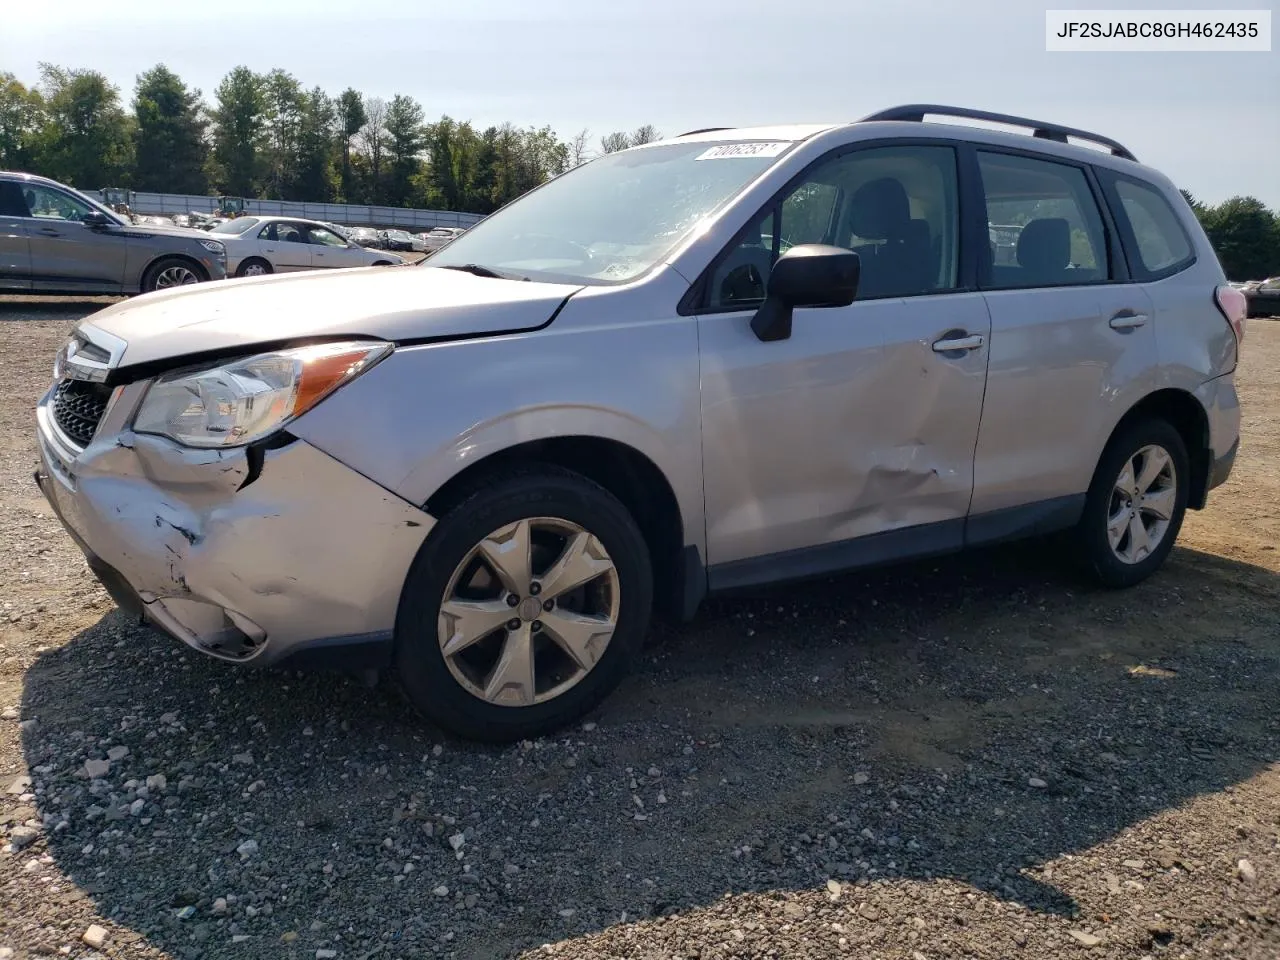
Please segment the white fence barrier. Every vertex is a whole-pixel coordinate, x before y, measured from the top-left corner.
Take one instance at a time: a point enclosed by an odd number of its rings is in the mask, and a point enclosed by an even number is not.
[[[245,212],[252,215],[287,216],[358,226],[423,230],[439,226],[454,227],[469,227],[481,219],[481,215],[472,213],[377,206],[245,199]],[[134,192],[129,205],[136,214],[168,216],[193,212],[217,214],[217,197],[196,195],[175,195],[145,192]]]

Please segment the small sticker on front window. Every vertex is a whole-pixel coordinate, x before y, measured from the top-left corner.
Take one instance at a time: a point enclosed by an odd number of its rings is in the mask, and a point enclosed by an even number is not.
[[[791,145],[789,142],[747,142],[743,143],[723,144],[709,148],[694,159],[698,161],[718,159],[766,157],[776,157]]]

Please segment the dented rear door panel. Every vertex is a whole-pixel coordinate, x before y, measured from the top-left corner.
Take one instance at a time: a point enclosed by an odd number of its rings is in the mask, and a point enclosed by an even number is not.
[[[847,308],[797,310],[791,339],[763,344],[749,330],[750,313],[717,314],[700,317],[704,468],[709,563],[719,564],[846,541],[863,536],[966,517],[973,488],[973,457],[981,415],[990,322],[984,298],[975,292],[950,294],[859,302]],[[962,335],[984,337],[983,347],[950,356],[934,352],[935,340]]]

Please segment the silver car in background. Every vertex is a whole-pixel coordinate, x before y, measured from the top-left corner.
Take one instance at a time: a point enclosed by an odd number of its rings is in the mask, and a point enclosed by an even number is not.
[[[67,295],[136,294],[224,278],[227,274],[224,243],[199,231],[150,222],[134,223],[68,186],[32,174],[0,172],[0,291]]]
[[[395,254],[379,250],[369,250],[321,222],[289,217],[269,216],[243,216],[217,224],[208,234],[224,243],[227,251],[227,271],[229,276],[242,277],[333,268],[398,265],[406,262]]]
[[[442,248],[466,232],[465,228],[443,227],[438,227],[417,235],[424,243],[423,249],[430,253]]]
[[[1244,333],[1244,294],[1230,287],[1194,214],[1172,183],[1115,142],[1085,131],[963,108],[913,106],[845,124],[700,131],[596,158],[524,195],[415,267],[221,284],[113,306],[82,321],[56,360],[56,380],[38,406],[41,488],[113,597],[197,650],[233,663],[315,663],[393,670],[420,712],[461,735],[494,740],[533,737],[581,717],[619,682],[638,653],[653,613],[689,618],[706,596],[1053,532],[1067,532],[1083,570],[1105,587],[1137,585],[1165,562],[1183,521],[1233,469],[1241,418],[1233,377]],[[931,113],[1027,126],[1036,136],[923,121]],[[1017,227],[1008,256],[996,257],[991,226]]]

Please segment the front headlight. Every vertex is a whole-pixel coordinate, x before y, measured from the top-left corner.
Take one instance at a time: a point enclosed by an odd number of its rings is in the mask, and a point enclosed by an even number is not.
[[[149,389],[134,420],[134,432],[162,435],[190,447],[212,448],[241,446],[265,437],[308,410],[335,389],[362,374],[393,351],[391,343],[347,341],[286,349],[257,355],[202,370],[180,372],[159,378]]]
[[[223,243],[215,240],[199,240],[200,245],[207,250],[219,256],[225,256],[225,247]]]

